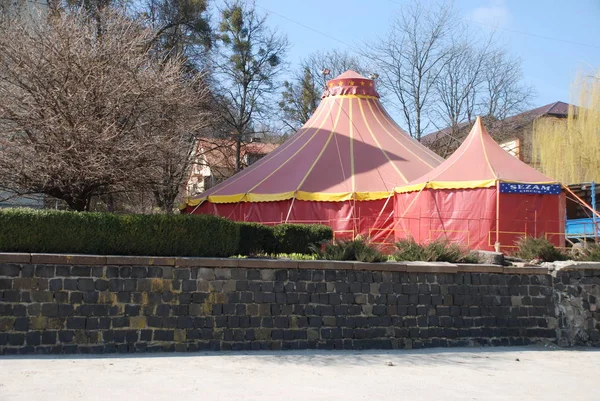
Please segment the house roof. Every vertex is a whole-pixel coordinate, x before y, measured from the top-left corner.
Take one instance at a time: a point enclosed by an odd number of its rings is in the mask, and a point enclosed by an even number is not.
[[[253,165],[195,198],[188,200],[188,205],[194,206],[205,200],[215,203],[277,201],[291,199],[315,201],[375,200],[388,198],[397,184],[408,182],[422,175],[442,162],[441,158],[411,137],[396,124],[382,106],[375,88],[375,82],[351,71],[347,72],[331,80],[320,104],[308,122],[293,136],[274,151]]]
[[[229,139],[209,138],[202,138],[198,140],[196,154],[203,157],[199,164],[204,164],[212,168],[228,168],[235,169],[236,161],[236,143]],[[248,154],[265,155],[271,152],[277,148],[279,144],[268,143],[264,142],[252,142],[242,144],[241,153],[242,158]]]
[[[555,180],[548,177],[511,155],[498,145],[486,130],[479,116],[469,134],[460,147],[446,160],[434,169],[405,186],[397,188],[397,192],[406,192],[417,191],[425,188],[442,189],[481,188],[495,186],[498,181],[506,182],[539,184],[544,183],[555,183]]]
[[[497,120],[487,117],[483,117],[483,121],[489,128],[493,132],[506,131],[510,132],[519,130],[532,123],[538,118],[545,115],[560,117],[567,117],[570,104],[558,101],[509,117],[502,120]],[[453,129],[449,127],[426,135],[421,138],[421,142],[427,146],[431,145],[441,139],[452,133]],[[465,122],[458,125],[458,131],[462,132],[467,130],[471,123]]]

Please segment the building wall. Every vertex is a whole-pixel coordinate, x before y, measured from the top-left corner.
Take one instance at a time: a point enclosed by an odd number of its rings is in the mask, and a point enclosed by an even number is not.
[[[0,254],[0,352],[4,354],[25,353],[89,353],[218,350],[337,349],[382,349],[485,345],[522,345],[542,341],[552,341],[564,345],[600,345],[596,307],[600,276],[597,271],[565,272],[553,278],[545,269],[508,269],[497,266],[486,266],[377,264],[220,259],[111,257]]]
[[[0,208],[17,207],[40,208],[44,208],[44,196],[42,195],[17,196],[11,193],[4,191],[0,191]]]

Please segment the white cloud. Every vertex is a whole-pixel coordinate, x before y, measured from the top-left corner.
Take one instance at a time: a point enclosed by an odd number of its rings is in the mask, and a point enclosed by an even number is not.
[[[474,21],[489,26],[490,28],[499,27],[505,27],[510,24],[512,18],[509,10],[504,0],[490,0],[488,5],[486,6],[476,8],[469,14],[469,18]]]

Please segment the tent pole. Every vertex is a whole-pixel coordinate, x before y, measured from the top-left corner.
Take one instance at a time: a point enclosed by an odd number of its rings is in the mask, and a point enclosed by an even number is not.
[[[377,217],[373,223],[373,226],[376,227],[383,212],[387,206],[389,202],[394,196],[395,192],[393,190],[391,193],[384,204]],[[390,216],[393,216],[393,210],[389,216],[385,219],[384,223],[388,221]],[[389,238],[390,234],[389,233],[385,239],[387,240]]]
[[[194,214],[194,212],[206,201],[204,200],[200,202],[189,214]]]
[[[500,182],[498,179],[496,182],[496,241],[494,245],[495,249],[496,252],[500,252],[500,246],[501,246],[499,238],[500,213]]]
[[[292,201],[289,208],[285,221],[285,223],[287,223],[289,219],[291,212],[292,209],[296,198],[296,192],[294,192],[294,197],[293,195]]]
[[[582,199],[574,193],[571,189],[566,186],[563,185],[563,189],[565,189],[565,190],[579,201],[581,205],[588,209],[594,214],[598,217],[600,217],[600,213],[597,211]]]

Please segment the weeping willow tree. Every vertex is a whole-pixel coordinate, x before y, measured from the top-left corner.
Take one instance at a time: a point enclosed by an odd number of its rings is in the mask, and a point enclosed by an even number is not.
[[[570,106],[567,119],[544,118],[539,120],[534,124],[533,139],[533,156],[539,169],[547,175],[565,184],[594,181],[600,182],[600,68],[594,74],[581,77],[573,87],[574,103],[579,103],[578,107]]]

